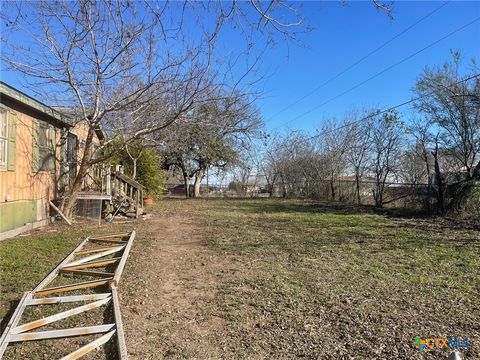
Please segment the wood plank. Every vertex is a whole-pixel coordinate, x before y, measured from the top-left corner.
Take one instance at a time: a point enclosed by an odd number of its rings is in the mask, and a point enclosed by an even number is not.
[[[72,226],[72,224],[70,220],[66,218],[64,214],[54,205],[52,201],[49,201],[49,205],[56,211],[69,226]]]
[[[114,249],[109,250],[99,253],[85,257],[67,264],[63,267],[69,267],[74,265],[78,265],[103,257],[120,251],[124,249],[125,246],[119,246]]]
[[[95,239],[90,238],[90,241],[93,242],[98,243],[96,242],[105,243],[120,244],[124,244],[128,241],[122,240],[105,239],[101,239],[93,238]]]
[[[104,299],[110,296],[110,293],[105,293],[101,294],[76,295],[71,296],[53,297],[45,298],[29,299],[25,302],[27,306],[34,305],[44,305],[48,304],[67,303],[71,302],[90,301],[94,301]]]
[[[143,189],[143,186],[138,182],[134,180],[119,172],[114,172],[113,175],[121,181],[124,185],[127,184],[132,186],[138,189]],[[125,188],[124,192],[127,193],[126,189]]]
[[[89,238],[85,238],[73,251],[73,252],[66,256],[57,266],[42,280],[32,292],[35,293],[43,288],[56,278],[59,272],[59,269],[63,267],[66,263],[70,262],[74,257],[75,256],[75,252],[79,250],[85,245]]]
[[[77,269],[82,269],[89,268],[102,267],[106,265],[112,264],[116,262],[120,261],[121,257],[117,257],[115,258],[93,261],[78,265],[70,266],[66,266],[61,269],[72,269],[70,270]]]
[[[69,354],[64,357],[63,357],[59,360],[74,360],[78,359],[88,353],[98,348],[104,344],[109,341],[116,331],[114,330],[113,330],[108,333],[97,339]]]
[[[128,356],[125,339],[122,320],[119,301],[116,287],[112,287],[111,292],[112,290],[112,298],[114,317],[117,333],[117,342],[118,356],[119,360],[128,360]]]
[[[48,339],[65,338],[72,337],[89,335],[107,332],[115,328],[115,324],[106,324],[100,325],[93,326],[72,328],[55,330],[51,330],[40,332],[29,332],[17,334],[12,335],[11,342],[18,342],[40,340]]]
[[[108,284],[113,278],[104,279],[88,281],[67,285],[49,288],[44,289],[39,291],[35,293],[36,296],[52,294],[62,292],[71,291],[75,290],[80,289],[90,288]]]
[[[85,193],[79,192],[81,193],[77,193],[76,198],[78,199],[97,200],[110,200],[112,199],[111,195],[101,194],[91,194]]]
[[[105,247],[100,247],[87,249],[78,251],[75,255],[81,255],[85,254],[96,253],[105,251],[118,248],[120,246],[103,246]]]
[[[128,233],[120,233],[97,236],[93,236],[89,238],[92,239],[96,239],[94,240],[105,239],[118,238],[122,238],[126,237],[130,235],[130,233],[126,232]]]
[[[69,273],[73,274],[90,276],[101,277],[105,278],[108,277],[113,277],[114,273],[103,272],[97,271],[80,270],[65,268],[62,269],[60,269],[61,274],[62,273]]]
[[[115,271],[115,276],[114,274],[113,282],[114,286],[118,286],[125,264],[134,240],[136,233],[134,229],[130,234],[130,237],[121,258],[120,262],[117,267]]]
[[[103,299],[62,312],[49,316],[45,318],[33,321],[16,327],[11,330],[11,334],[17,334],[37,328],[57,321],[66,318],[104,305],[110,301],[111,297]]]
[[[26,305],[26,301],[32,298],[32,292],[25,292],[13,314],[8,323],[0,339],[0,359],[2,359],[4,353],[7,347],[10,340],[10,330],[16,327],[20,320]]]

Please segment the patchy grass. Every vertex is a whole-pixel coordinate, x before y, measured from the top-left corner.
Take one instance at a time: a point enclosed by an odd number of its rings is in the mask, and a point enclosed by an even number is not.
[[[414,220],[393,219],[378,215],[366,214],[353,215],[333,212],[329,214],[324,207],[320,210],[311,203],[302,201],[278,201],[273,208],[268,200],[243,202],[221,202],[215,211],[208,212],[207,222],[214,230],[209,240],[209,245],[233,255],[248,256],[286,257],[298,265],[304,265],[313,262],[323,261],[325,266],[334,271],[347,269],[352,276],[363,276],[370,280],[398,281],[426,287],[449,288],[445,295],[454,298],[471,295],[472,291],[478,290],[479,272],[480,232],[472,230],[454,230],[433,221],[418,223]],[[265,207],[276,211],[265,212]]]
[[[428,337],[461,336],[470,338],[470,349],[463,354],[469,359],[480,352],[480,330],[478,320],[480,316],[480,232],[472,229],[452,228],[449,223],[438,219],[416,219],[377,213],[369,208],[322,204],[305,201],[259,200],[221,200],[183,201],[182,205],[166,203],[165,207],[175,206],[176,213],[193,218],[210,229],[204,241],[208,248],[233,269],[222,273],[215,289],[209,289],[216,294],[212,299],[201,301],[201,314],[206,320],[212,317],[225,319],[229,330],[221,335],[227,338],[219,342],[224,355],[243,358],[253,357],[366,358],[436,358],[447,355],[447,350],[436,350],[421,355],[409,344],[415,336]],[[188,356],[200,356],[194,352]]]

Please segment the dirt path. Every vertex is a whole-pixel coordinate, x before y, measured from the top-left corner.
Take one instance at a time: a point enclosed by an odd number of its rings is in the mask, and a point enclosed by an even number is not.
[[[140,230],[129,260],[129,268],[125,276],[121,294],[123,309],[124,326],[127,336],[127,348],[132,359],[157,359],[165,357],[198,357],[202,358],[216,354],[218,336],[223,330],[223,319],[208,316],[208,320],[202,316],[202,302],[211,300],[215,296],[216,278],[220,276],[222,263],[201,244],[205,230],[193,224],[191,219],[176,215],[163,216],[155,214]]]

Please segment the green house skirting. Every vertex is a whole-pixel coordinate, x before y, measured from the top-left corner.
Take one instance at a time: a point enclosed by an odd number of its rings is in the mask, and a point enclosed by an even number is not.
[[[0,206],[0,233],[18,228],[23,226],[27,223],[32,223],[37,221],[37,201],[33,200],[34,201],[20,201],[1,203]]]

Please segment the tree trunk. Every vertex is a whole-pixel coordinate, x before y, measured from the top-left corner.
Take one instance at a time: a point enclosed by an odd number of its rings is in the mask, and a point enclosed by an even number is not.
[[[383,192],[380,188],[380,184],[377,184],[374,192],[375,202],[375,206],[378,208],[382,208],[383,206]]]
[[[273,197],[275,183],[276,181],[276,175],[272,175],[274,176],[269,180],[269,179],[270,178],[266,177],[267,182],[267,186],[269,197]]]
[[[286,184],[284,179],[282,175],[281,177],[282,189],[282,197],[285,198],[287,197],[287,193]]]
[[[60,209],[67,219],[71,219],[73,214],[73,210],[76,202],[76,196],[82,189],[82,185],[90,167],[90,162],[92,158],[93,154],[93,140],[94,132],[93,127],[90,127],[85,142],[85,148],[84,153],[82,159],[80,163],[80,167],[78,171],[72,186],[65,194],[60,206]]]
[[[183,173],[184,182],[185,194],[186,198],[188,199],[190,196],[189,178],[187,174],[185,173]]]
[[[334,174],[332,171],[330,183],[331,193],[331,200],[334,201],[335,199],[335,185],[334,178]]]
[[[428,159],[427,152],[424,146],[423,153],[423,158],[425,162],[426,169],[427,175],[427,185],[426,204],[426,208],[428,213],[432,212],[431,211],[430,197],[431,191],[430,169],[430,165]]]
[[[383,206],[383,190],[382,179],[378,174],[376,177],[375,184],[375,188],[373,192],[374,197],[375,201],[375,207],[380,208],[384,207]]]
[[[356,189],[357,201],[358,205],[361,205],[360,190],[360,179],[358,166],[355,170],[355,175]]]
[[[134,158],[133,161],[133,170],[132,179],[134,180],[136,179],[137,171],[137,158]]]
[[[201,196],[200,192],[200,188],[201,182],[204,176],[204,172],[205,173],[203,169],[199,169],[195,175],[194,188],[193,198],[197,198]]]
[[[444,200],[445,187],[444,180],[442,176],[439,164],[438,157],[438,143],[436,143],[435,148],[435,150],[431,153],[434,157],[435,181],[436,179],[437,187],[437,201],[441,214],[444,215],[445,213],[445,198]]]
[[[277,178],[277,175],[274,175],[274,176],[269,187],[269,197],[273,197],[274,195],[274,191]]]
[[[73,215],[73,211],[76,201],[76,196],[82,189],[83,180],[85,179],[87,171],[80,169],[78,172],[74,182],[72,186],[66,193],[61,203],[60,208],[63,213],[67,219],[71,220]]]

